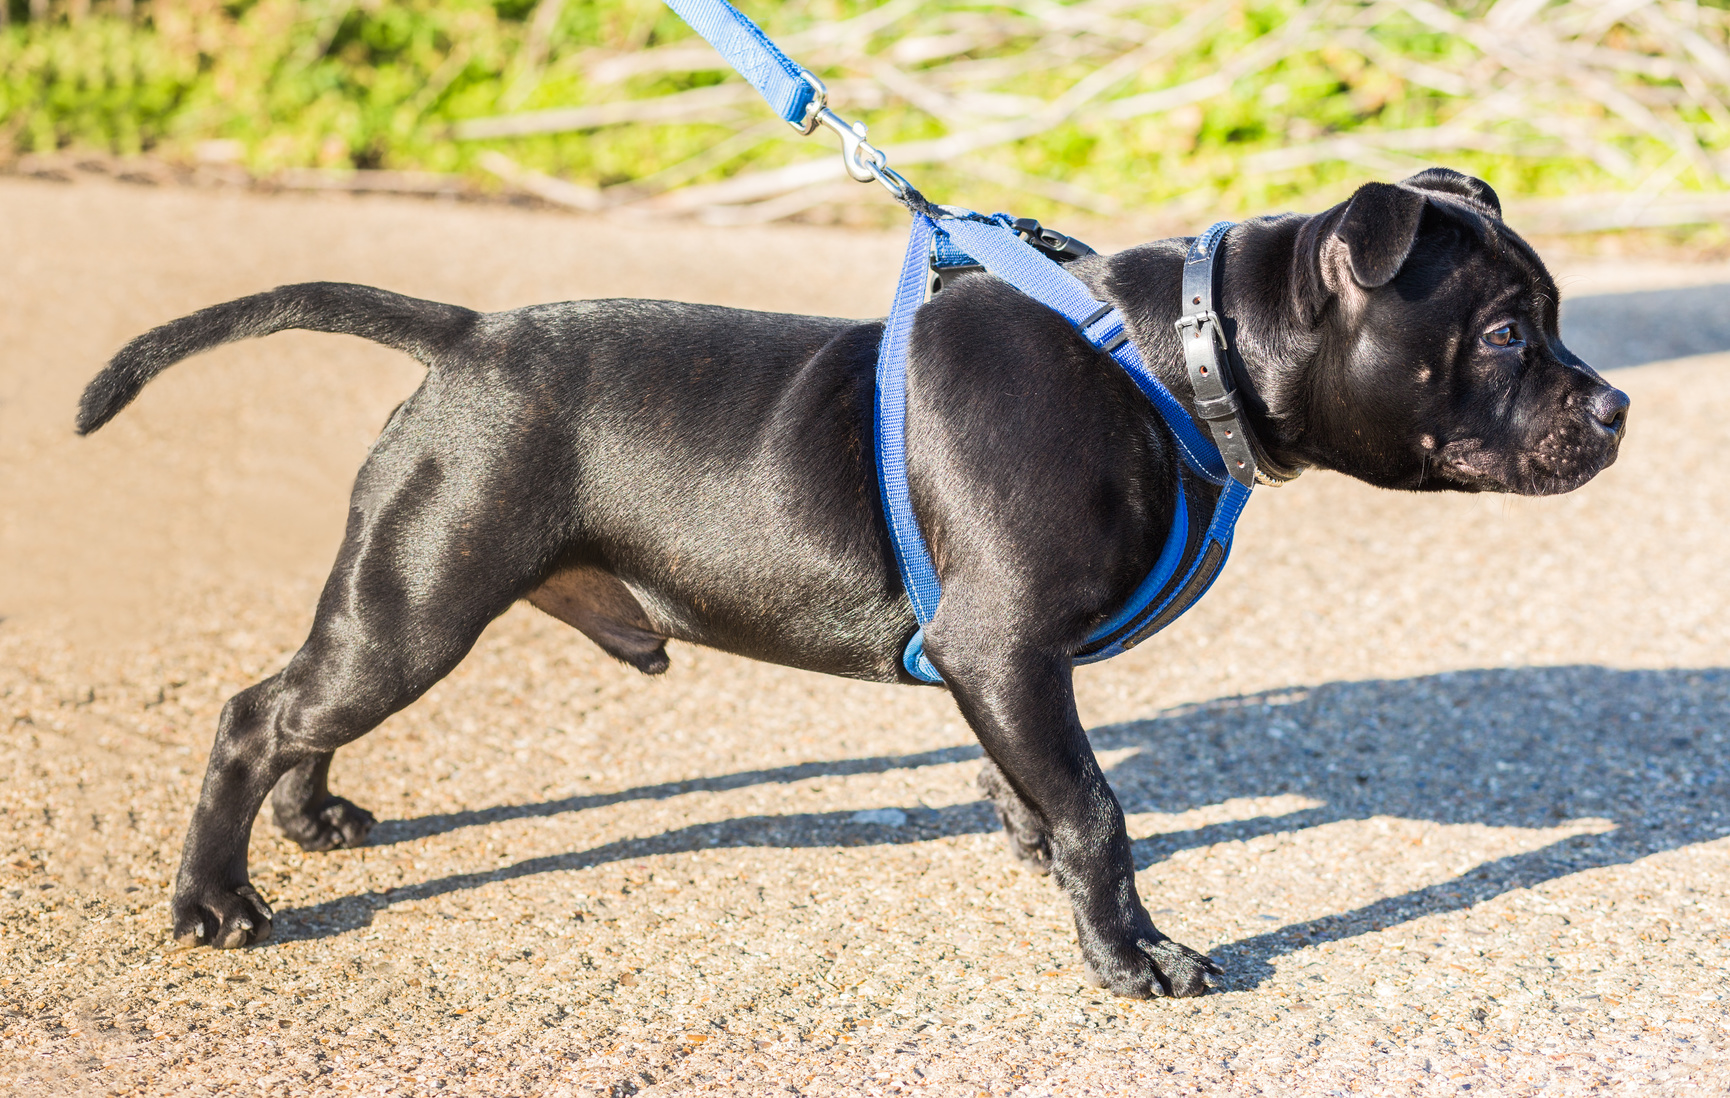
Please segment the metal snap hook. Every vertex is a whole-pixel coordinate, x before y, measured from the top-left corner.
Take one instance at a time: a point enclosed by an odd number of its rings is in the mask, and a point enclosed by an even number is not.
[[[843,160],[849,175],[858,182],[870,182],[877,178],[877,174],[886,164],[886,156],[867,141],[867,127],[861,122],[849,123],[825,106],[817,112],[816,122],[835,132],[841,140]]]
[[[827,89],[823,82],[807,71],[801,71],[801,77],[815,92],[802,120],[790,124],[803,135],[810,135],[820,126],[831,129],[841,139],[843,163],[849,176],[858,182],[880,182],[897,200],[904,201],[914,191],[906,179],[888,167],[886,154],[867,141],[867,128],[863,122],[847,122],[827,106]]]

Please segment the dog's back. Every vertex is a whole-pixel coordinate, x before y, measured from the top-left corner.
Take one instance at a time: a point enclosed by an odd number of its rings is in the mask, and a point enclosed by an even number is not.
[[[173,363],[226,343],[296,329],[357,335],[406,352],[428,367],[428,381],[392,415],[357,479],[352,511],[363,524],[401,521],[387,516],[410,484],[415,499],[445,497],[442,513],[423,516],[440,532],[476,530],[504,508],[522,518],[511,554],[532,546],[516,597],[525,597],[588,633],[608,651],[645,671],[665,667],[661,645],[668,636],[821,671],[892,680],[900,675],[890,653],[906,616],[892,558],[882,536],[870,432],[873,366],[881,324],[662,301],[625,299],[566,302],[484,313],[353,284],[309,282],[219,304],[163,325],[130,342],[86,388],[76,423],[81,435],[100,428]],[[646,608],[599,621],[591,611],[597,598],[605,605]],[[417,549],[403,567],[424,573],[437,567]],[[765,646],[764,618],[784,620],[786,629]],[[434,541],[431,528],[403,551]]]

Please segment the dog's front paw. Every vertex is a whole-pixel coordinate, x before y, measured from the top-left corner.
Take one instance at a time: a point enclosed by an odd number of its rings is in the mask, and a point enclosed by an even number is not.
[[[1124,997],[1142,999],[1161,997],[1195,997],[1205,994],[1208,989],[1205,976],[1223,974],[1223,970],[1209,958],[1162,935],[1140,937],[1132,947],[1112,951],[1111,957],[1087,961],[1089,972],[1095,984]]]
[[[222,950],[262,943],[271,936],[273,913],[270,907],[249,883],[236,888],[217,886],[180,890],[172,905],[174,942],[181,949],[209,945]]]
[[[317,809],[288,814],[281,811],[276,812],[276,825],[288,837],[310,852],[357,847],[364,844],[377,819],[370,812],[341,797],[330,796]]]

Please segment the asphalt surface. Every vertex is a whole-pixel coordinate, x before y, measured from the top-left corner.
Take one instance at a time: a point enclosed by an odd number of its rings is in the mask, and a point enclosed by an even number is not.
[[[1564,302],[1562,322],[1571,349],[1601,370],[1622,369],[1670,359],[1730,351],[1730,282],[1581,295]],[[1628,285],[1640,285],[1635,279],[1628,279]]]
[[[284,282],[344,278],[482,308],[626,294],[863,317],[884,311],[900,240],[814,228],[734,230],[603,223],[532,211],[386,199],[300,198],[0,179],[0,912],[0,1091],[19,1094],[1262,1094],[1721,1094],[1730,1089],[1730,771],[1726,492],[1716,470],[1730,404],[1723,267],[1561,263],[1569,319],[1634,399],[1620,463],[1576,494],[1549,500],[1391,495],[1321,473],[1255,497],[1225,576],[1197,610],[1129,656],[1078,672],[1082,714],[1130,819],[1143,894],[1163,930],[1221,960],[1227,973],[1202,1000],[1126,1002],[1085,986],[1065,906],[1049,882],[1014,865],[972,785],[978,751],[944,693],[844,682],[675,645],[670,674],[645,680],[529,607],[503,616],[449,680],[338,757],[333,785],[381,817],[370,847],[305,855],[261,821],[251,848],[254,880],[279,912],[276,939],[246,952],[167,952],[167,891],[221,702],[281,665],[298,644],[342,529],[347,487],[376,429],[421,375],[408,358],[355,340],[293,332],[180,364],[98,436],[71,436],[76,393],[104,359],[129,337],[188,310]]]

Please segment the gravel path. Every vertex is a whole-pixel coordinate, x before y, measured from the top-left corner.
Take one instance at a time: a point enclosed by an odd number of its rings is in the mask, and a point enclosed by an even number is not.
[[[167,889],[220,704],[295,650],[342,527],[347,486],[377,425],[421,376],[406,358],[358,341],[296,332],[177,366],[105,432],[81,442],[69,430],[77,390],[124,339],[187,310],[286,281],[345,278],[483,308],[600,295],[647,295],[851,316],[881,312],[901,241],[825,230],[633,227],[516,210],[377,199],[288,198],[0,179],[0,958],[0,1090],[18,1094],[1023,1094],[1723,1094],[1730,1090],[1730,775],[1723,760],[1730,715],[1730,586],[1722,580],[1730,500],[1713,472],[1730,402],[1730,355],[1647,365],[1617,375],[1635,402],[1622,462],[1577,494],[1549,500],[1391,495],[1320,473],[1256,498],[1220,586],[1179,625],[1120,660],[1078,672],[1083,716],[1131,820],[1143,893],[1162,928],[1226,965],[1214,994],[1181,1003],[1115,1001],[1084,985],[1065,908],[1049,883],[1016,867],[972,787],[978,751],[944,693],[843,682],[678,646],[664,680],[637,677],[552,620],[521,606],[499,620],[456,674],[337,759],[334,785],[382,819],[369,848],[308,855],[261,825],[252,844],[254,880],[280,912],[275,941],[250,951],[164,953]],[[1628,265],[1578,270],[1574,292],[1651,287],[1650,274]],[[1722,270],[1658,272],[1673,282],[1730,282]]]

